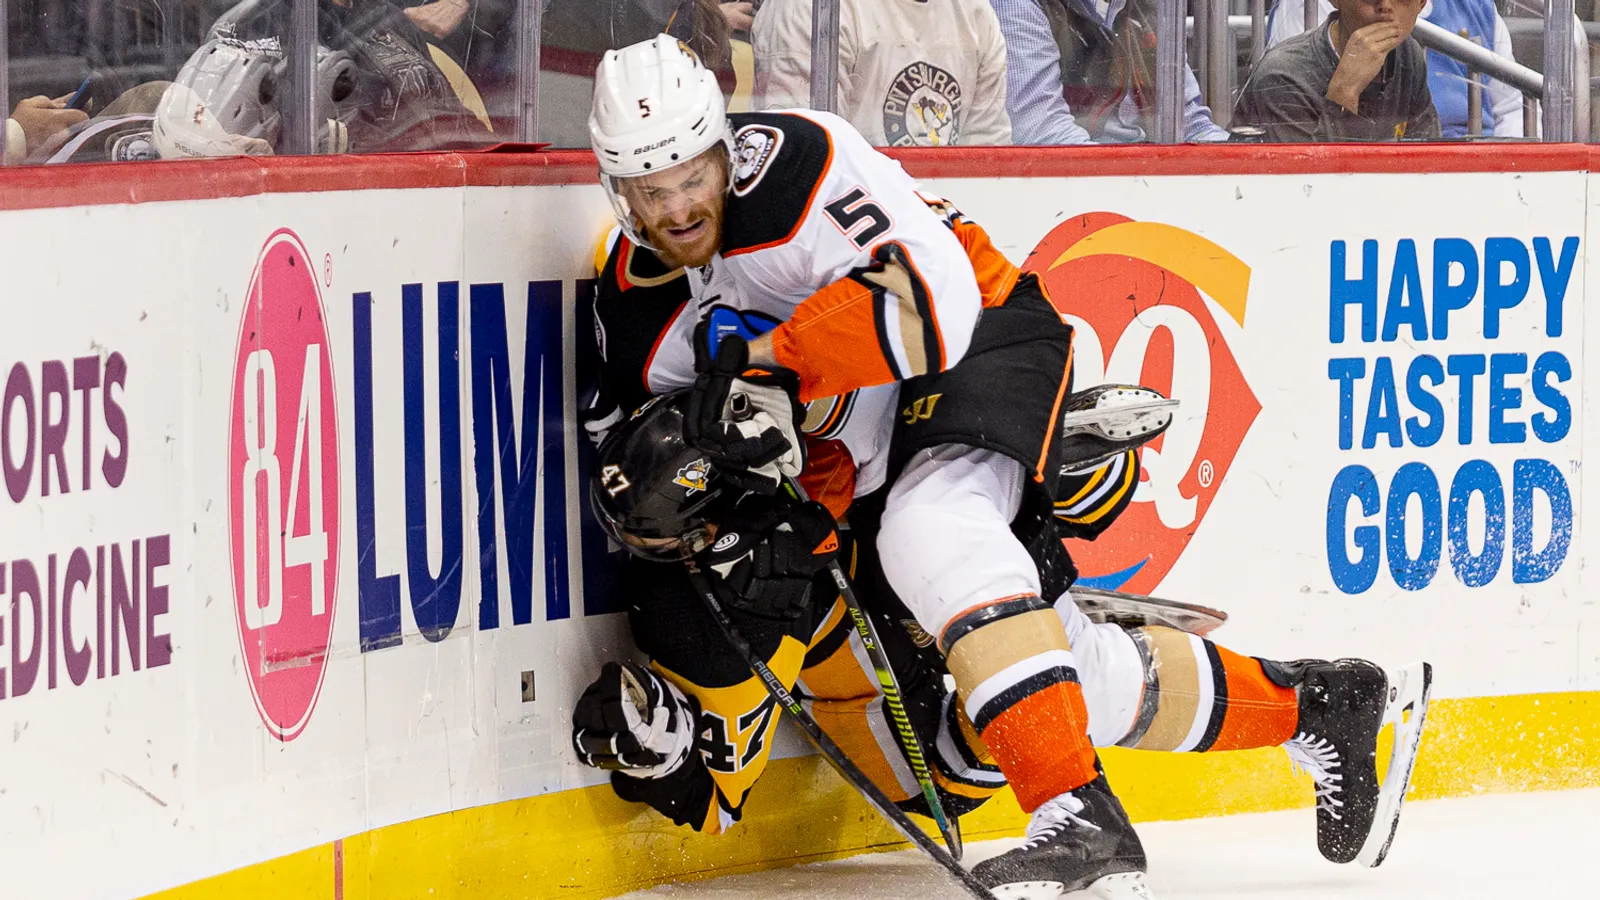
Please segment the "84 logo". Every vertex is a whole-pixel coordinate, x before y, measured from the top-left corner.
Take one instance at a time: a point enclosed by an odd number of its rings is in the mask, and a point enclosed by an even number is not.
[[[337,597],[340,526],[339,435],[332,355],[325,309],[307,250],[294,232],[282,228],[268,238],[251,277],[236,350],[228,451],[229,536],[236,616],[246,673],[259,715],[271,734],[284,742],[299,736],[310,719],[325,675]]]

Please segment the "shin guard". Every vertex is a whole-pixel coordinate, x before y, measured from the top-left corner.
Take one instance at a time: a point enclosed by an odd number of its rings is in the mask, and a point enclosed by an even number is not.
[[[1129,631],[1145,660],[1146,680],[1134,726],[1117,745],[1136,749],[1203,752],[1275,746],[1292,737],[1299,712],[1295,689],[1282,686],[1270,678],[1258,659],[1242,656],[1201,637],[1167,628],[1152,626]]]
[[[1097,776],[1096,755],[1088,735],[1088,716],[1074,661],[1063,629],[1053,610],[1034,595],[1005,599],[971,611],[952,622],[941,637],[969,718],[1016,793],[1021,808],[1030,812],[1049,799],[1087,784]]]

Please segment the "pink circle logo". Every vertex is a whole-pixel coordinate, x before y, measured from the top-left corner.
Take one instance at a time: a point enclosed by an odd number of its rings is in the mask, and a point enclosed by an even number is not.
[[[340,507],[337,405],[325,311],[309,254],[294,232],[281,228],[267,239],[252,275],[237,344],[232,389],[229,448],[229,527],[234,603],[242,652],[255,705],[265,726],[282,742],[297,738],[310,720],[326,670],[337,596]]]

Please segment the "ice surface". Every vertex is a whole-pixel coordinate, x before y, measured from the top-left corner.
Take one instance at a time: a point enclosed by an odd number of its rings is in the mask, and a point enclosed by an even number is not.
[[[1408,802],[1392,854],[1378,870],[1325,862],[1315,849],[1313,812],[1307,810],[1139,825],[1150,863],[1151,884],[1157,900],[1333,900],[1570,900],[1600,900],[1600,789]],[[666,897],[699,900],[805,900],[828,898],[855,900],[931,900],[966,896],[947,886],[938,870],[914,852],[904,851],[653,889],[626,895],[631,900]],[[1013,840],[968,845],[968,864],[1015,846]]]

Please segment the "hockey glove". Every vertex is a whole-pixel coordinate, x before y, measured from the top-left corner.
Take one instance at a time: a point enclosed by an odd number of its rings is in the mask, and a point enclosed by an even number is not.
[[[727,481],[740,488],[770,495],[780,487],[783,476],[797,477],[804,465],[803,443],[799,435],[805,407],[799,403],[799,375],[783,367],[749,366],[748,345],[741,335],[723,337],[714,358],[707,362],[692,391],[684,429],[689,442],[706,453]]]
[[[573,746],[580,763],[607,771],[622,771],[633,778],[654,779],[669,776],[685,762],[693,748],[698,714],[697,705],[672,684],[653,672],[633,662],[604,664],[600,677],[583,691],[573,710]]]
[[[730,605],[749,614],[769,619],[794,620],[810,608],[810,591],[814,577],[838,556],[839,541],[833,517],[820,503],[807,502],[719,527],[717,540],[702,556],[702,567],[712,573],[713,586]]]

